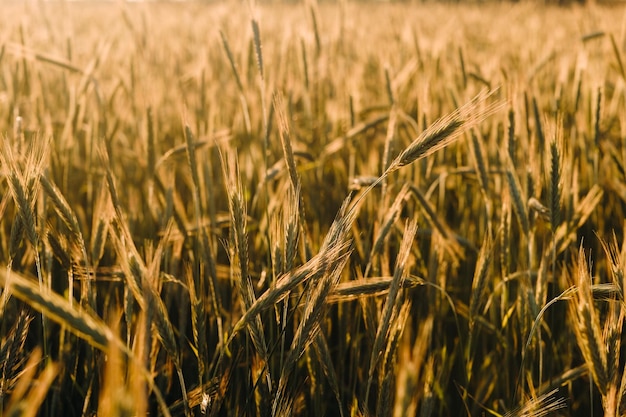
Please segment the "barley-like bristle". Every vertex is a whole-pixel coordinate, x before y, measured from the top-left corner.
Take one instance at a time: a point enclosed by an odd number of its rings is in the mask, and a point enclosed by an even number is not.
[[[505,417],[543,417],[551,415],[556,411],[565,408],[567,404],[564,398],[558,398],[553,396],[559,391],[555,389],[536,398],[533,398],[526,402],[521,406],[516,409],[505,414]]]

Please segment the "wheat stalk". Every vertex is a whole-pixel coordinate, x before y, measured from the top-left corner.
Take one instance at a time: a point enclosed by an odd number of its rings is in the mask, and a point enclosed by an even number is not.
[[[231,239],[234,243],[231,253],[232,260],[239,260],[239,270],[233,274],[242,299],[242,308],[245,312],[253,305],[256,300],[248,269],[249,256],[248,251],[247,216],[247,212],[243,196],[244,194],[239,178],[240,178],[238,164],[236,158],[232,156],[230,163],[222,162],[229,200],[229,209],[231,217]],[[256,316],[248,325],[249,333],[253,343],[262,360],[266,365],[269,361],[269,356],[263,324],[260,317]],[[266,384],[265,388],[269,393],[272,389],[272,380],[269,371],[266,375]],[[267,395],[264,391],[263,396]]]
[[[399,314],[400,306],[400,290],[405,279],[406,270],[412,245],[417,231],[417,221],[414,220],[406,225],[398,255],[394,271],[393,281],[391,282],[383,310],[380,315],[375,338],[373,344],[369,364],[368,378],[366,387],[364,404],[368,403],[369,394],[374,374],[377,368],[377,363],[379,358],[384,352],[383,345],[388,338],[393,316]]]
[[[338,283],[342,272],[349,258],[348,254],[329,263],[323,272],[322,276],[308,283],[307,302],[301,319],[282,367],[277,392],[272,405],[272,415],[278,415],[278,410],[285,408],[280,404],[286,400],[290,402],[290,393],[286,392],[290,384],[291,376],[297,362],[307,348],[315,339],[320,330],[320,323],[329,306],[326,300],[327,296]]]
[[[379,380],[380,387],[378,394],[376,412],[376,416],[392,416],[393,410],[395,385],[399,368],[397,354],[400,344],[409,316],[411,303],[405,300],[394,315],[389,331],[380,369]]]
[[[375,256],[380,252],[387,237],[393,225],[399,216],[401,211],[405,204],[410,188],[411,187],[406,183],[398,193],[394,201],[387,211],[386,211],[384,220],[383,220],[369,255],[367,265],[363,275],[367,277],[371,268]]]
[[[488,270],[493,252],[492,242],[489,236],[487,234],[479,252],[472,284],[471,296],[469,306],[469,316],[470,334],[471,334],[475,323],[476,317],[482,305],[482,301],[484,298],[484,292],[487,284]]]

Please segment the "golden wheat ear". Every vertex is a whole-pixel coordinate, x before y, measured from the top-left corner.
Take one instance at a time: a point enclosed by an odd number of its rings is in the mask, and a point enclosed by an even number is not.
[[[419,136],[392,161],[385,173],[390,173],[404,166],[411,164],[436,152],[448,146],[458,139],[461,135],[484,122],[487,118],[500,111],[505,107],[506,102],[498,100],[490,103],[491,99],[498,89],[490,91],[486,90],[482,92],[469,102],[447,115],[439,119],[422,132]]]

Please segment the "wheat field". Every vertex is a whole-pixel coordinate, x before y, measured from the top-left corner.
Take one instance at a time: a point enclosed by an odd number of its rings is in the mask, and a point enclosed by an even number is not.
[[[422,3],[404,4],[311,1],[297,4],[211,3],[5,2],[0,5],[0,296],[0,416],[513,416],[625,415],[626,378],[623,337],[626,252],[626,9],[596,5],[556,8],[533,2],[469,4]]]

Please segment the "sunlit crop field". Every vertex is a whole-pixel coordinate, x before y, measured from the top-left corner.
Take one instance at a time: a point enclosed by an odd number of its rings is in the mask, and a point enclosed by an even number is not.
[[[617,416],[626,414],[626,379],[623,337],[626,277],[626,10],[600,6],[552,8],[535,3],[486,5],[314,3],[283,5],[168,3],[26,3],[3,3],[0,38],[0,415],[79,416],[191,415],[250,416]]]

